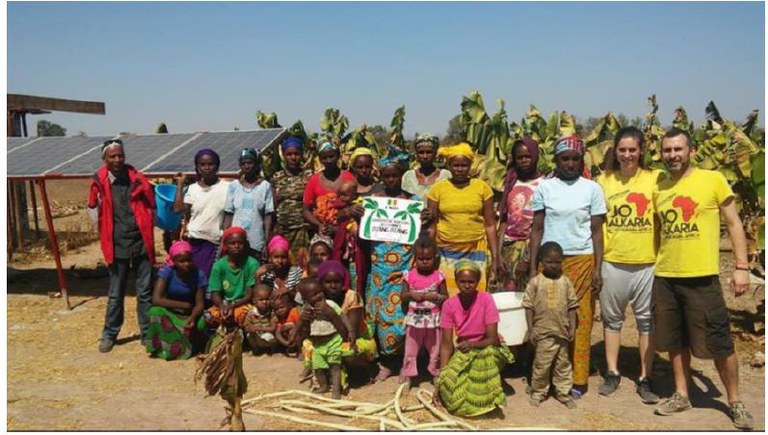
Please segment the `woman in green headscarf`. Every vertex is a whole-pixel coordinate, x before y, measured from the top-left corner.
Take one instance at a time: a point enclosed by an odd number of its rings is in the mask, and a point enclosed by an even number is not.
[[[464,417],[471,417],[488,413],[505,404],[506,400],[502,387],[501,372],[506,364],[513,362],[513,356],[498,334],[499,313],[492,296],[486,292],[479,292],[477,288],[482,274],[481,269],[476,262],[464,259],[457,262],[455,266],[455,279],[460,291],[442,304],[440,325],[441,329],[440,374],[435,380],[436,391],[435,402],[444,406],[451,414]],[[454,346],[454,333],[456,337]]]

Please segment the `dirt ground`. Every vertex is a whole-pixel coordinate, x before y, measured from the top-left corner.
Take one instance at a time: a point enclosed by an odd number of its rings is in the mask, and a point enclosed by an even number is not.
[[[73,311],[67,310],[63,299],[48,296],[58,290],[54,262],[42,252],[43,240],[26,253],[16,253],[8,268],[8,355],[7,426],[9,430],[217,430],[225,414],[223,401],[217,397],[205,397],[204,388],[193,381],[196,364],[195,360],[168,362],[148,358],[139,342],[133,294],[126,297],[126,318],[117,345],[111,353],[101,354],[97,349],[106,303],[107,280],[96,268],[101,256],[97,240],[87,234],[89,224],[81,212],[57,219],[57,228],[76,228],[63,259]],[[552,399],[535,409],[527,403],[522,375],[513,364],[504,374],[508,397],[503,412],[470,422],[482,428],[558,428],[570,430],[631,430],[636,431],[681,430],[732,430],[723,387],[711,362],[693,359],[694,385],[691,392],[694,409],[676,416],[662,417],[653,414],[653,407],[641,404],[633,388],[638,366],[637,342],[632,316],[624,327],[620,369],[623,377],[619,392],[612,398],[599,397],[596,392],[602,378],[596,373],[590,377],[590,390],[571,412]],[[764,296],[761,286],[758,292],[739,299],[727,298],[740,362],[742,399],[755,418],[755,430],[765,429],[765,387],[764,367],[752,368],[748,362],[756,351],[765,351],[760,336],[751,333],[753,322],[762,316],[755,307]],[[300,361],[282,356],[244,356],[244,369],[250,383],[246,398],[292,389],[307,390],[307,385],[299,383]],[[398,385],[395,377],[385,382],[353,388],[346,399],[383,403],[393,398]],[[281,419],[243,414],[247,430],[312,430],[318,428]],[[658,355],[654,371],[656,389],[663,397],[672,394],[672,373],[665,355]],[[595,322],[592,358],[601,374],[605,369],[602,347],[602,328]],[[74,202],[87,191],[75,182],[51,188],[58,192],[61,204],[67,204],[67,195],[78,189]],[[378,425],[356,420],[353,425],[375,430]],[[350,424],[349,419],[316,417],[321,420]],[[406,404],[417,404],[413,391],[406,399]],[[281,412],[265,403],[259,409]],[[730,267],[728,254],[723,252],[725,268]],[[420,386],[431,391],[431,386],[425,382]]]

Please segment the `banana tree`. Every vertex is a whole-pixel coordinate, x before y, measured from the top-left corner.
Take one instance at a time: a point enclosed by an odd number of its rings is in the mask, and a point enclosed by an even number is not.
[[[345,116],[337,109],[333,108],[329,108],[325,110],[323,118],[321,118],[320,123],[321,132],[326,135],[326,139],[339,143],[349,127],[349,122],[346,116]]]
[[[484,103],[479,91],[472,91],[469,96],[462,97],[461,108],[461,115],[460,122],[464,139],[471,143],[478,153],[484,154],[487,147],[489,137],[491,133],[489,126],[490,118],[486,112]]]
[[[613,139],[616,133],[621,127],[619,122],[613,114],[609,112],[602,118],[598,122],[590,133],[583,139],[585,147],[585,163],[594,176],[604,170],[605,154],[610,151],[613,145]]]
[[[269,179],[271,178],[273,174],[280,170],[280,165],[281,159],[279,147],[275,147],[275,148],[268,150],[262,155],[263,159],[263,172],[265,177]],[[260,111],[257,111],[256,115],[258,128],[264,129],[281,128],[276,113],[273,112],[268,114]]]
[[[343,165],[348,165],[351,153],[358,147],[364,147],[368,148],[373,152],[374,156],[381,156],[387,153],[377,143],[375,136],[368,130],[367,124],[364,124],[359,127],[342,138],[341,139],[341,160]]]
[[[278,122],[277,114],[273,112],[268,114],[260,111],[257,111],[256,115],[259,128],[265,129],[282,128]]]
[[[405,106],[403,105],[396,109],[390,124],[392,131],[389,141],[397,147],[403,152],[408,152],[408,144],[403,135],[405,119]]]
[[[661,162],[660,143],[665,133],[658,118],[657,113],[659,107],[657,103],[656,95],[654,94],[647,98],[648,103],[651,107],[651,110],[645,114],[645,122],[643,128],[645,143],[644,161],[647,167],[664,168]]]

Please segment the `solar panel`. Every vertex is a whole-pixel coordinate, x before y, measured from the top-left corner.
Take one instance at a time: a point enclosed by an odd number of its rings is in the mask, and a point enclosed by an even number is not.
[[[7,137],[7,151],[13,150],[38,139],[38,137]]]
[[[194,155],[201,149],[210,148],[217,152],[221,159],[220,172],[237,172],[239,168],[238,159],[240,151],[247,147],[253,148],[260,152],[283,135],[284,129],[269,129],[265,130],[238,132],[226,132],[204,133],[148,169],[147,173],[169,173],[182,171],[189,172],[194,171]]]
[[[261,151],[277,141],[284,133],[283,128],[254,131],[143,135],[123,138],[127,162],[146,174],[174,173],[181,171],[190,172],[194,171],[193,159],[196,152],[204,147],[213,149],[222,157],[220,171],[233,173],[238,171],[238,156],[242,148],[251,147]],[[7,155],[8,169],[8,177],[32,177],[56,174],[72,176],[89,176],[103,164],[101,156],[101,143],[115,136],[100,136],[98,137],[54,137],[32,138],[9,138]]]
[[[8,176],[36,176],[45,174],[49,172],[60,173],[56,169],[70,162],[81,158],[99,149],[104,140],[111,139],[112,135],[102,137],[45,137],[30,143],[24,147],[8,153]]]
[[[140,170],[161,157],[194,136],[194,134],[156,134],[152,135],[122,137],[127,163]],[[54,172],[71,175],[92,174],[103,164],[100,148],[78,159],[60,167]]]

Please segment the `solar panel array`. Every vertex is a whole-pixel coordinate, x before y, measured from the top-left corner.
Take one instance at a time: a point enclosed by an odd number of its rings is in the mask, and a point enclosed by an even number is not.
[[[10,151],[20,147],[24,145],[34,141],[39,138],[33,137],[22,138],[16,137],[9,137],[7,147],[8,151]]]
[[[134,136],[122,138],[124,145],[127,162],[146,174],[164,174],[194,171],[194,155],[199,149],[210,148],[216,151],[221,157],[220,172],[236,172],[238,168],[238,157],[241,150],[246,147],[253,148],[260,152],[275,144],[283,137],[285,129],[268,129],[253,131],[176,134],[161,134]],[[34,177],[47,175],[90,176],[103,164],[100,147],[102,143],[113,136],[101,137],[54,137],[32,138],[8,138],[7,148],[8,177]]]

